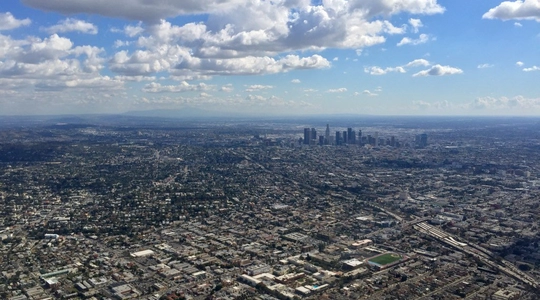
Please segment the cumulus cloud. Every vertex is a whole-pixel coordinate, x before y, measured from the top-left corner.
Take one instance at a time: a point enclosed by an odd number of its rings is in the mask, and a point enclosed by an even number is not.
[[[460,69],[449,66],[443,66],[438,64],[433,66],[429,69],[421,71],[413,75],[413,77],[434,76],[440,76],[449,75],[460,74],[464,72]]]
[[[415,67],[425,66],[429,66],[430,62],[424,59],[415,59],[402,66],[392,67],[382,68],[377,66],[373,66],[364,68],[364,72],[369,74],[372,75],[384,75],[392,72],[399,73],[406,73],[406,68]]]
[[[296,55],[288,55],[279,59],[275,59],[267,56],[261,57],[256,57],[252,56],[240,58],[222,59],[198,59],[200,58],[184,59],[176,68],[182,70],[195,71],[209,75],[247,75],[270,74],[278,73],[298,69],[315,69],[326,68],[330,66],[330,62],[319,55],[313,55],[309,57],[300,57]]]
[[[291,83],[295,83],[296,84],[301,83],[300,79],[293,79],[292,78]]]
[[[410,25],[412,29],[412,32],[417,33],[418,33],[419,29],[419,28],[423,27],[423,24],[421,20],[419,19],[410,18],[408,22]]]
[[[88,0],[75,0],[71,1],[57,0],[42,1],[38,0],[22,0],[25,4],[35,8],[67,14],[77,14],[81,13],[102,15],[112,17],[118,17],[135,20],[141,20],[150,22],[186,14],[215,13],[229,12],[244,6],[248,6],[250,1],[242,0],[190,0],[178,1],[158,0],[151,2],[144,0],[120,0],[111,2]],[[345,8],[351,11],[360,11],[367,17],[371,18],[377,16],[390,16],[404,12],[414,14],[435,14],[444,12],[444,8],[438,4],[436,0],[396,0],[374,1],[353,0],[348,2],[323,2],[324,6],[335,12]],[[277,6],[299,9],[311,7],[310,1],[304,0],[278,0],[273,3]]]
[[[397,46],[410,45],[416,45],[423,44],[428,42],[430,38],[429,35],[425,34],[420,34],[419,38],[417,39],[412,39],[408,37],[404,37],[401,41],[397,43]]]
[[[365,9],[370,16],[383,15],[393,15],[402,12],[406,12],[414,14],[435,14],[444,12],[444,7],[440,6],[436,1],[430,0],[411,0],[409,1],[395,0],[375,1],[353,0],[351,6],[354,8],[358,8]]]
[[[252,92],[259,91],[263,90],[275,88],[273,86],[269,85],[250,85],[244,90],[247,92]]]
[[[492,97],[480,97],[476,99],[470,106],[475,109],[503,110],[504,109],[536,109],[540,108],[540,98],[527,98],[523,96],[519,95],[511,98],[505,97],[496,98]]]
[[[0,30],[9,30],[17,28],[23,26],[27,26],[31,24],[31,20],[27,18],[25,19],[17,19],[9,12],[5,12],[7,13],[0,13]]]
[[[339,2],[325,1],[319,5],[312,5],[310,1],[304,0],[253,1],[239,0],[231,1],[217,0],[155,1],[151,3],[145,0],[119,0],[111,4],[100,1],[79,0],[66,2],[62,0],[41,1],[33,0],[25,0],[26,4],[43,9],[71,13],[92,13],[146,21],[150,35],[139,41],[141,45],[159,42],[171,44],[175,42],[192,48],[194,55],[200,57],[217,57],[273,56],[280,53],[298,50],[319,50],[331,47],[357,50],[386,42],[385,35],[400,34],[405,32],[405,25],[396,26],[389,21],[374,16],[388,16],[403,12],[415,14],[429,14],[440,13],[445,10],[434,0],[411,0],[359,1]],[[173,26],[163,19],[167,17],[194,13],[208,13],[208,20],[203,23],[189,23],[182,26]],[[123,31],[130,36],[140,35],[143,31],[141,25],[132,28],[126,27]],[[416,26],[420,23],[413,21]]]
[[[189,84],[186,80],[177,85],[162,85],[158,83],[153,82],[148,84],[143,87],[142,91],[149,93],[162,93],[166,92],[175,93],[180,92],[203,91],[207,91],[213,89],[213,86],[210,86],[204,83],[194,84]]]
[[[523,27],[523,25],[521,23],[517,22],[515,22],[514,25],[516,27]]]
[[[371,75],[384,75],[391,72],[402,73],[406,73],[406,70],[402,67],[391,67],[383,68],[385,69],[376,66],[372,66],[372,67],[365,68],[364,71],[365,72]]]
[[[416,100],[418,101],[413,101],[412,105],[414,109],[421,110],[438,110],[451,108],[453,105],[447,101],[446,100],[442,101],[429,102],[420,100]]]
[[[132,43],[128,41],[116,40],[113,45],[114,48],[119,48],[128,46]]]
[[[123,87],[123,80],[98,74],[104,67],[103,49],[89,45],[75,46],[70,39],[53,34],[47,38],[42,39],[36,38],[19,40],[6,36],[0,35],[0,80],[6,84],[1,87],[5,90],[15,90],[25,88],[33,88],[37,91],[56,91],[70,89],[95,89],[96,93],[100,90],[109,89],[119,89]]]
[[[481,64],[477,66],[478,69],[491,68],[495,65],[491,64],[487,64],[488,63],[484,64]]]
[[[537,0],[519,0],[515,1],[504,1],[499,5],[491,9],[483,15],[483,19],[492,19],[509,20],[513,19],[518,20],[534,20],[540,23],[540,2]]]
[[[524,63],[520,61],[518,61],[517,63],[516,61],[516,66],[520,67],[524,65]]]
[[[430,62],[424,59],[416,59],[406,64],[405,67],[412,67],[425,66],[429,66],[430,64]]]
[[[56,33],[75,32],[79,32],[88,34],[92,34],[94,35],[98,33],[98,29],[96,25],[87,22],[82,20],[68,18],[61,21],[57,24],[49,27],[41,28],[42,30],[51,34]]]
[[[347,91],[347,89],[345,88],[339,88],[335,89],[330,89],[326,91],[329,93],[342,93]]]
[[[222,86],[220,89],[220,91],[230,93],[228,92],[232,92],[234,89],[232,85],[233,84],[229,84]]]
[[[374,97],[379,95],[378,94],[366,89],[367,90],[365,90],[361,93],[370,97]]]
[[[114,44],[115,51],[107,53],[101,48],[88,45],[77,45],[69,39],[56,34],[67,32],[98,33],[98,27],[86,21],[70,18],[42,30],[51,34],[46,38],[29,37],[20,39],[0,36],[0,79],[9,81],[12,86],[19,86],[25,78],[28,86],[44,90],[65,89],[95,85],[103,89],[113,88],[121,90],[125,81],[147,81],[143,89],[148,93],[166,93],[155,97],[166,101],[167,92],[174,93],[185,91],[206,92],[200,85],[189,83],[193,80],[206,80],[213,76],[232,75],[258,75],[282,73],[296,70],[330,68],[331,62],[320,54],[311,54],[328,48],[347,49],[360,53],[367,47],[383,44],[390,35],[404,34],[407,30],[417,31],[423,24],[416,16],[443,13],[445,9],[435,0],[358,0],[340,1],[279,0],[271,1],[253,0],[189,0],[181,1],[159,0],[118,0],[113,2],[89,0],[20,0],[25,4],[33,8],[70,15],[96,15],[133,20],[130,25],[110,30],[122,34]],[[0,14],[0,30],[7,30],[31,24],[29,19],[19,20],[9,13]],[[203,21],[175,25],[166,20],[177,16],[203,14]],[[180,81],[179,85],[156,83],[156,78]],[[386,72],[405,72],[405,66],[381,69]],[[233,90],[232,85],[214,89],[226,92]],[[105,70],[114,74],[110,78],[99,73]],[[407,19],[392,17],[402,13],[407,14]],[[207,98],[217,101],[214,97],[198,95],[200,99]]]
[[[536,71],[540,71],[540,67],[536,66],[531,66],[533,67],[525,68],[522,70],[526,72]]]

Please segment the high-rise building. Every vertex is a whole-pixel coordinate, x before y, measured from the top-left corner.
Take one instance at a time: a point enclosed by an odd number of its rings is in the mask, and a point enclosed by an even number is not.
[[[304,128],[304,137],[303,144],[309,145],[310,143],[310,137],[311,135],[310,128]]]
[[[342,143],[345,144],[346,144],[348,140],[347,131],[343,131],[342,134]]]
[[[317,138],[317,132],[315,128],[311,128],[311,140],[309,144],[316,144]]]
[[[325,144],[330,144],[330,131],[329,124],[327,124],[325,134]]]
[[[357,140],[358,138],[358,144],[362,145],[362,131],[360,130],[358,130],[358,135]]]
[[[427,145],[427,138],[428,138],[426,133],[422,133],[424,134],[417,135],[415,140],[417,147],[421,148],[425,148]]]
[[[325,137],[321,135],[320,137],[319,135],[319,145],[321,145],[321,146],[325,144]]]
[[[336,131],[335,136],[335,144],[337,145],[341,145],[341,133],[340,131]]]
[[[348,127],[350,128],[347,128],[347,140],[346,140],[348,144],[351,144],[352,142],[352,128]]]

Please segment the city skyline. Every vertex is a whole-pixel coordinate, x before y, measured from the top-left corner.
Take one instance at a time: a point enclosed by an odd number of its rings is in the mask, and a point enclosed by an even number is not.
[[[540,69],[537,50],[539,43],[540,4],[537,0],[514,1],[441,1],[431,0],[313,1],[302,0],[290,1],[184,1],[180,4],[158,1],[150,6],[141,0],[123,0],[112,4],[99,1],[52,1],[23,0],[8,2],[0,12],[0,115],[119,113],[130,111],[191,109],[254,116],[342,114],[400,115],[540,115],[540,96],[535,86]]]

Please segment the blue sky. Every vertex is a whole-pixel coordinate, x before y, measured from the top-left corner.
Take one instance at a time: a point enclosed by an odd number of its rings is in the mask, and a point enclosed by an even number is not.
[[[150,5],[144,0],[118,0],[113,2],[100,0],[6,0],[0,9],[0,114],[118,113],[135,110],[196,108],[213,111],[225,111],[253,115],[331,114],[336,113],[397,115],[540,115],[540,0],[511,1],[419,0],[273,0],[157,0]]]

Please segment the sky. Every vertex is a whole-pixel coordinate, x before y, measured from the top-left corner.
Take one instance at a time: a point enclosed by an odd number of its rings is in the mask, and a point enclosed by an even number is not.
[[[69,0],[3,0],[0,9],[0,115],[124,113],[128,111],[196,109],[248,115],[310,115],[333,114],[420,115],[540,115],[540,0],[503,1],[499,0],[211,0]]]

